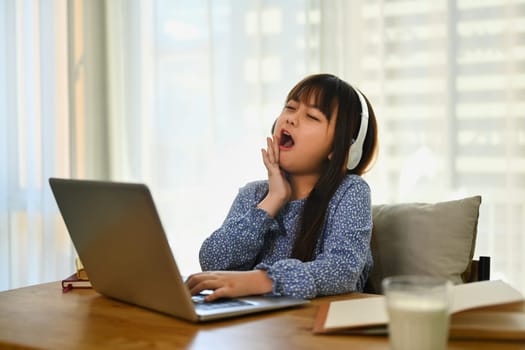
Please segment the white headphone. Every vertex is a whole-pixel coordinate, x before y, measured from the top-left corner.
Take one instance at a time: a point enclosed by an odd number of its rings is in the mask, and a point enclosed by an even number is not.
[[[358,139],[353,140],[349,150],[349,154],[348,158],[347,167],[350,170],[356,168],[360,161],[362,156],[363,146],[367,131],[369,118],[368,107],[365,99],[361,93],[356,89],[354,87],[354,90],[357,94],[359,98],[362,110],[361,115],[361,123],[357,138]]]

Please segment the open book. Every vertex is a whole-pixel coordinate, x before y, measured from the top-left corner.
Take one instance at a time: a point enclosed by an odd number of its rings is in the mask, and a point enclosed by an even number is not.
[[[525,307],[523,294],[501,280],[468,283],[452,286],[451,326],[450,331],[451,337],[465,338],[506,339],[525,339]],[[379,295],[364,298],[336,301],[321,305],[317,314],[313,331],[317,333],[377,334],[386,334],[388,321],[384,296]],[[515,303],[514,308],[494,309],[494,306]]]

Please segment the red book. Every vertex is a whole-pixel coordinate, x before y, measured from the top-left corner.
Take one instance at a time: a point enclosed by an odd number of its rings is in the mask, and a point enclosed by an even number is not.
[[[61,281],[63,292],[64,293],[68,292],[69,291],[74,288],[92,288],[91,282],[89,280],[85,279],[79,279],[77,273],[73,273],[72,275]]]

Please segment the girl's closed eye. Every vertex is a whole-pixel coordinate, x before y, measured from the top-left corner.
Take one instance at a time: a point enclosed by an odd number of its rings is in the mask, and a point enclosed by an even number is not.
[[[313,120],[315,121],[319,121],[321,120],[317,117],[313,115],[309,114],[307,114],[307,116],[308,118]]]

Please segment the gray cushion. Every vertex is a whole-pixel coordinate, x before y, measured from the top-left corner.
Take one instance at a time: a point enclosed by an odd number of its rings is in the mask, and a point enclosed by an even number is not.
[[[436,203],[408,203],[377,205],[373,206],[373,221],[374,225],[371,244],[374,261],[374,266],[368,281],[367,292],[382,293],[381,282],[383,278],[394,275],[407,274],[414,274],[435,275],[445,277],[456,284],[463,282],[461,275],[469,269],[474,252],[481,195],[458,200]]]

